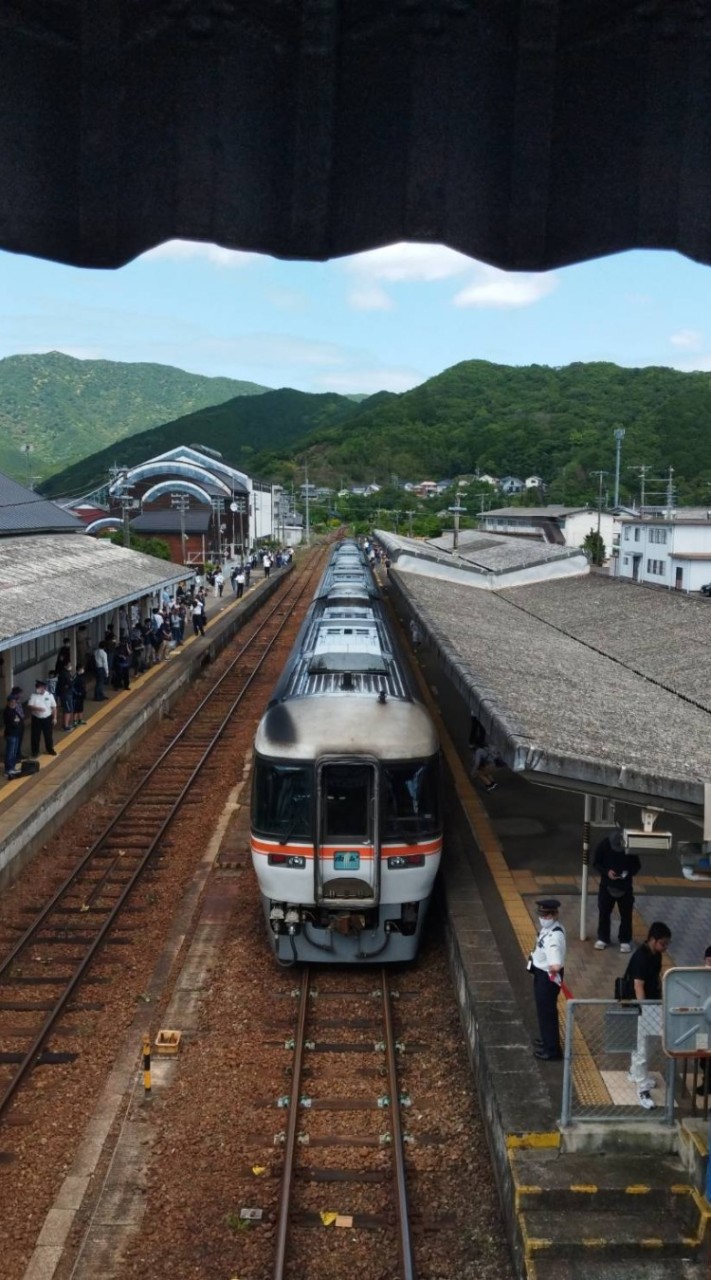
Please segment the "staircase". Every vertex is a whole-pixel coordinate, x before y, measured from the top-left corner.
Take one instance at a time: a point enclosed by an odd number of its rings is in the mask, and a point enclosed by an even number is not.
[[[517,1217],[528,1280],[708,1280],[709,1257],[705,1232],[710,1207],[691,1182],[689,1174],[676,1155],[660,1154],[655,1158],[623,1151],[612,1153],[567,1153],[559,1149],[528,1150],[512,1150],[510,1158],[516,1189]]]

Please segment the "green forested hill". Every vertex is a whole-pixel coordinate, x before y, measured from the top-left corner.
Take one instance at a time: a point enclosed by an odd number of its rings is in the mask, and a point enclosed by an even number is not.
[[[635,466],[648,465],[650,481],[674,468],[674,478],[687,498],[707,502],[711,477],[711,374],[682,372],[660,367],[629,369],[606,363],[575,364],[559,368],[541,366],[511,367],[470,360],[454,366],[407,393],[366,401],[359,416],[336,430],[321,430],[308,442],[328,480],[346,475],[354,480],[441,479],[481,470],[499,476],[540,474],[549,486],[548,500],[574,502],[597,496],[597,482],[590,473],[598,468],[607,471],[611,488],[614,469],[614,428],[625,428],[621,493],[632,497],[639,489]]]
[[[30,472],[40,478],[96,451],[103,446],[192,411],[239,396],[260,394],[265,388],[254,383],[191,374],[177,368],[146,363],[131,364],[101,360],[81,360],[56,352],[38,355],[19,355],[0,359],[0,469],[23,482]],[[27,445],[32,446],[29,458],[22,450]]]
[[[333,393],[313,394],[286,389],[253,396],[244,396],[178,419],[165,425],[135,435],[101,451],[44,481],[38,488],[48,496],[79,495],[105,483],[112,464],[132,465],[181,444],[203,444],[217,450],[233,465],[263,479],[272,479],[283,472],[294,452],[317,429],[342,422],[346,418],[357,417],[364,410],[347,397]]]
[[[711,373],[683,373],[662,367],[630,369],[607,363],[575,364],[559,368],[541,366],[513,367],[468,360],[451,368],[401,396],[382,392],[358,404],[346,397],[281,391],[233,401],[135,436],[52,479],[43,489],[49,494],[80,492],[103,480],[110,461],[135,462],[179,442],[200,442],[222,451],[228,460],[262,478],[287,479],[309,458],[309,479],[337,487],[346,482],[439,479],[479,470],[496,474],[541,475],[548,486],[547,501],[577,502],[597,498],[597,481],[590,473],[598,469],[607,471],[611,488],[614,469],[614,428],[625,428],[621,496],[634,496],[639,490],[634,467],[645,463],[650,469],[649,484],[673,467],[680,498],[707,502],[711,490]]]

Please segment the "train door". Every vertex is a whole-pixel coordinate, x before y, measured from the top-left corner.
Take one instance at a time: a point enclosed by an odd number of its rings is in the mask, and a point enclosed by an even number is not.
[[[315,890],[317,903],[337,907],[361,909],[373,908],[379,901],[380,871],[378,831],[378,774],[375,762],[361,760],[356,763],[341,760],[325,761],[319,764],[317,772],[318,817],[315,853]]]

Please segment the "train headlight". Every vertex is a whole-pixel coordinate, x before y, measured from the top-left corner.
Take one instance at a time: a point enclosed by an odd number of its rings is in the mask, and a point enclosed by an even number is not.
[[[306,864],[306,859],[304,856],[288,854],[270,854],[268,857],[268,865],[275,866],[280,866],[295,869],[303,869]]]
[[[387,862],[388,869],[401,869],[424,866],[425,858],[423,854],[417,854],[413,855],[399,855],[388,857]]]

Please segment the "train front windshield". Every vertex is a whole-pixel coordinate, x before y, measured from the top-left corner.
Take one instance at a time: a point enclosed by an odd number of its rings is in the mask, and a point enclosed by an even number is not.
[[[382,765],[382,840],[414,840],[436,835],[440,827],[440,774],[438,756],[428,760]]]
[[[427,760],[381,764],[380,789],[381,839],[385,841],[413,841],[437,835],[441,826],[439,757],[435,756]],[[313,797],[315,782],[313,766],[274,763],[257,757],[255,764],[252,812],[252,825],[256,832],[286,842],[289,838],[313,840]],[[367,833],[360,829],[370,809],[369,801],[371,769],[355,762],[351,765],[340,763],[329,767],[334,785],[326,788],[326,830],[330,839],[354,838]]]
[[[312,838],[311,802],[313,780],[313,770],[311,766],[297,766],[273,764],[257,758],[255,768],[252,813],[252,825],[256,831],[282,840]]]

